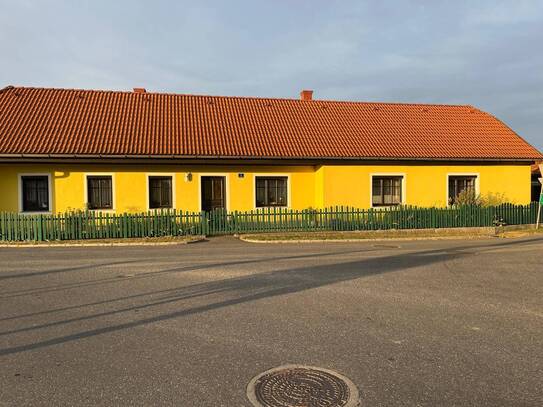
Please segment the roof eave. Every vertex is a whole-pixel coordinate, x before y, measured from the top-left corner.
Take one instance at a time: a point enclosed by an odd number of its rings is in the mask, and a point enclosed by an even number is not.
[[[343,161],[347,162],[362,161],[395,161],[446,162],[528,162],[532,163],[537,160],[541,160],[543,156],[533,157],[377,157],[318,157],[320,156],[300,157],[242,156],[206,155],[151,155],[143,154],[139,155],[131,154],[32,154],[18,153],[16,154],[0,154],[0,161],[23,161],[28,162],[29,160],[44,161],[54,160],[99,161],[115,160],[130,161],[153,160],[162,161],[192,161],[211,160],[215,161],[238,160],[265,161],[263,162],[276,161],[322,161],[326,162],[333,161]]]

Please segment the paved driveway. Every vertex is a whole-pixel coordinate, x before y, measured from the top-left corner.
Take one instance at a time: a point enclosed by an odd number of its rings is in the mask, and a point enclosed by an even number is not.
[[[543,238],[491,240],[281,245],[244,243],[231,238],[220,238],[204,243],[164,247],[0,249],[0,405],[108,405],[247,406],[245,387],[252,377],[269,368],[290,363],[310,364],[338,371],[351,378],[360,389],[364,406],[516,405],[541,406],[543,394]]]

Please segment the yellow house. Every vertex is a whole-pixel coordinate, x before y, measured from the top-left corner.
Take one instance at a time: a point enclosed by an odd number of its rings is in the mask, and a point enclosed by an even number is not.
[[[498,119],[471,106],[346,102],[314,100],[311,91],[302,91],[300,99],[243,98],[149,93],[142,89],[125,92],[6,87],[0,93],[0,211],[32,213],[60,212],[83,209],[120,212],[137,212],[165,208],[199,211],[219,208],[244,211],[265,207],[318,208],[340,205],[362,208],[397,205],[446,206],[463,190],[470,189],[481,195],[499,195],[508,202],[525,204],[530,202],[530,164],[543,156]]]

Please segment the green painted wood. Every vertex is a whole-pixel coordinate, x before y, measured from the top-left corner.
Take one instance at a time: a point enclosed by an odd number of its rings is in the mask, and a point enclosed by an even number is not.
[[[90,239],[192,235],[215,235],[239,233],[330,230],[335,231],[422,228],[493,226],[502,222],[506,224],[520,224],[535,223],[539,202],[534,202],[528,205],[505,204],[494,207],[464,206],[453,206],[445,208],[422,208],[407,206],[363,209],[344,206],[338,206],[316,209],[295,210],[284,208],[262,208],[245,212],[216,210],[211,213],[168,210],[128,214],[115,214],[90,211],[53,214],[26,215],[18,213],[0,212],[0,241]]]

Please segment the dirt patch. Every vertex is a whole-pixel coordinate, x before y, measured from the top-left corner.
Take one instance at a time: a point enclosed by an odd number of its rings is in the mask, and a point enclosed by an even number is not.
[[[506,231],[497,233],[496,236],[502,238],[519,238],[532,236],[543,235],[543,228],[541,227],[538,229],[518,230]]]
[[[252,242],[293,242],[332,241],[387,240],[385,239],[402,240],[433,239],[474,238],[493,237],[494,233],[493,229],[490,231],[485,231],[465,233],[459,232],[426,232],[416,231],[413,233],[407,233],[407,231],[390,231],[384,232],[380,231],[370,232],[317,232],[295,233],[252,234],[239,236],[241,240]]]
[[[379,240],[416,240],[459,239],[494,238],[498,237],[509,238],[523,237],[539,233],[543,233],[543,229],[535,230],[532,225],[526,225],[526,227],[515,227],[513,231],[506,228],[483,227],[477,228],[460,228],[426,229],[387,230],[371,231],[357,231],[341,232],[337,231],[315,232],[295,232],[273,233],[249,234],[238,236],[241,240],[258,243],[314,242],[318,241],[327,242],[342,241],[344,242],[366,240],[366,241]]]

